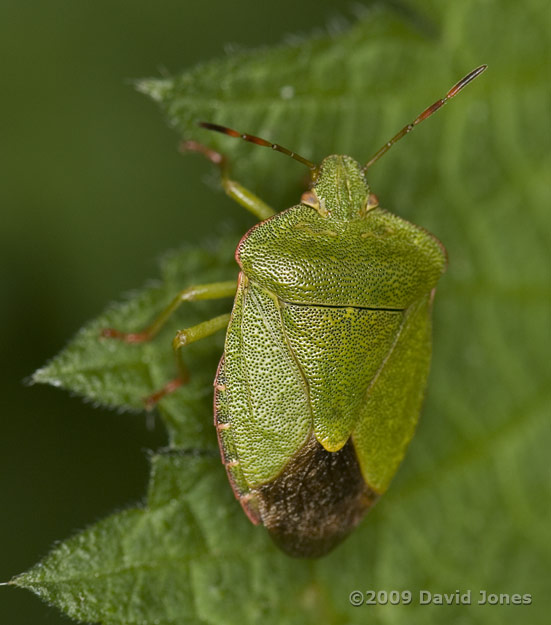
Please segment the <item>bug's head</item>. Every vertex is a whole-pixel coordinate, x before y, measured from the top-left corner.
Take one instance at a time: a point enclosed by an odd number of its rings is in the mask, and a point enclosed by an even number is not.
[[[301,203],[314,208],[322,217],[335,219],[341,221],[349,221],[363,217],[367,212],[378,205],[377,198],[369,192],[369,188],[361,165],[352,158],[345,155],[331,155],[324,159],[315,174],[312,187],[301,196]]]

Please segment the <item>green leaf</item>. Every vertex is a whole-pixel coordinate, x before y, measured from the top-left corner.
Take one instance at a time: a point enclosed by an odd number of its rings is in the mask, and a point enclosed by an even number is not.
[[[154,341],[140,344],[127,344],[121,341],[101,338],[101,331],[106,328],[115,328],[131,332],[143,329],[169,304],[179,291],[191,285],[234,279],[238,276],[232,254],[241,236],[225,228],[216,240],[205,241],[199,248],[187,248],[166,254],[161,263],[161,278],[151,285],[129,295],[125,301],[111,306],[99,317],[82,328],[66,349],[33,375],[32,382],[48,383],[65,389],[99,405],[132,411],[145,410],[144,400],[168,381],[178,375],[177,363],[170,343],[178,329],[192,326],[206,319],[231,310],[231,300],[188,302],[169,321]],[[212,384],[217,362],[223,349],[223,335],[217,335],[190,345],[186,349],[186,362],[193,369],[189,384],[159,403],[163,418],[168,428],[172,445],[190,447],[212,445],[210,421],[206,422],[204,416],[212,411]]]
[[[393,486],[356,532],[328,557],[315,562],[292,560],[274,548],[263,529],[251,526],[234,499],[218,457],[211,413],[212,381],[222,346],[218,336],[185,349],[192,382],[161,402],[161,413],[169,429],[171,449],[153,458],[149,496],[143,507],[118,513],[57,546],[40,564],[11,582],[30,589],[77,620],[110,624],[382,623],[488,623],[547,622],[545,581],[550,565],[548,450],[550,446],[548,365],[549,237],[549,90],[547,84],[548,36],[544,5],[537,1],[466,0],[460,3],[418,2],[420,16],[374,9],[346,31],[209,62],[176,77],[141,81],[138,88],[155,98],[177,132],[221,150],[230,157],[234,177],[280,209],[297,201],[302,170],[298,164],[270,151],[199,129],[193,123],[200,118],[275,140],[315,161],[334,151],[365,161],[392,135],[474,66],[488,62],[489,70],[443,110],[397,146],[368,173],[382,205],[434,232],[447,246],[451,262],[435,300],[433,367],[420,427]],[[175,330],[229,309],[229,301],[188,304],[153,343],[141,346],[98,340],[100,329],[109,325],[135,331],[148,323],[179,290],[191,284],[236,277],[232,251],[241,235],[225,232],[213,243],[173,254],[163,263],[160,283],[111,308],[77,335],[65,350],[34,377],[111,407],[138,410],[144,397],[175,374],[170,342]],[[354,590],[411,590],[412,605],[350,606],[348,596]],[[421,588],[436,593],[472,592],[471,605],[418,605]],[[531,605],[477,605],[479,591],[532,595]],[[508,45],[495,46],[497,27]]]

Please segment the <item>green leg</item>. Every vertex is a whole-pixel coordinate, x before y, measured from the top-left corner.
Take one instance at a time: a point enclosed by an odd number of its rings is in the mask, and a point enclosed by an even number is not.
[[[222,282],[192,286],[181,291],[153,322],[153,323],[144,330],[136,333],[128,333],[112,328],[102,329],[101,336],[105,338],[114,338],[130,343],[137,343],[151,340],[160,330],[170,317],[179,307],[183,302],[230,297],[234,297],[238,284],[234,281]],[[153,408],[158,401],[189,381],[189,373],[183,362],[179,348],[185,345],[210,335],[226,326],[229,322],[230,314],[225,314],[179,332],[173,344],[177,357],[180,374],[156,392],[143,400],[147,409]]]
[[[113,328],[107,328],[102,331],[101,336],[105,338],[113,338],[122,340],[128,343],[137,343],[151,340],[160,330],[170,317],[179,307],[184,302],[211,299],[216,299],[234,296],[237,288],[237,283],[233,281],[222,282],[193,286],[181,291],[153,322],[153,323],[142,331],[134,333],[129,333],[120,331]],[[189,330],[194,330],[204,324],[200,324]],[[206,324],[211,323],[207,321]]]
[[[173,341],[173,347],[175,351],[191,343],[207,337],[228,326],[231,317],[231,313],[227,313],[201,323],[186,329],[178,331]]]
[[[227,327],[230,320],[231,314],[227,313],[219,316],[178,332],[173,341],[173,347],[177,355],[178,365],[180,372],[179,376],[171,380],[160,389],[143,400],[148,411],[153,408],[161,399],[174,392],[180,387],[188,382],[189,378],[189,373],[182,360],[180,348],[191,343],[207,337]]]
[[[195,151],[201,153],[220,168],[221,172],[221,180],[223,188],[228,195],[256,216],[259,220],[264,220],[274,215],[275,211],[259,198],[243,186],[229,178],[227,160],[223,155],[195,141],[187,141],[182,143],[180,147],[181,151]]]

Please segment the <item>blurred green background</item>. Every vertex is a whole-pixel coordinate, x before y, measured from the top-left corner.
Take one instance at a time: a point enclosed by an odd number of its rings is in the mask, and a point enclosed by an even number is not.
[[[279,43],[288,34],[309,32],[337,21],[340,14],[353,16],[344,3],[319,0],[260,3],[256,0],[193,2],[161,0],[157,3],[109,1],[88,2],[3,0],[0,6],[0,59],[5,93],[0,102],[2,125],[0,204],[3,216],[0,237],[3,302],[0,311],[3,334],[4,374],[2,378],[1,492],[5,502],[0,520],[0,582],[28,569],[47,553],[52,544],[114,511],[142,500],[149,475],[146,450],[165,444],[163,428],[141,416],[116,414],[91,407],[50,387],[24,387],[23,380],[60,350],[85,321],[98,315],[109,301],[157,276],[157,258],[166,250],[208,234],[216,217],[231,218],[244,230],[253,221],[231,201],[203,183],[209,169],[200,158],[183,158],[176,153],[177,139],[149,100],[133,91],[130,79],[183,70],[203,60],[223,55],[228,43],[249,47]],[[28,592],[0,587],[0,622],[14,624],[68,622]],[[494,40],[485,42],[497,60],[500,49],[519,41],[495,25]],[[549,8],[541,1],[541,18],[549,20]],[[431,2],[426,3],[426,15],[430,24]],[[542,119],[542,133],[549,130]]]

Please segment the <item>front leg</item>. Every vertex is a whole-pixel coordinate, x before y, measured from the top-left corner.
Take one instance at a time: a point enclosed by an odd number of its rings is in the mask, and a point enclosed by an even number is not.
[[[264,202],[257,196],[237,182],[229,178],[227,159],[221,154],[195,141],[192,140],[181,143],[180,148],[181,152],[191,151],[195,151],[200,153],[207,157],[210,161],[219,167],[221,171],[221,183],[226,193],[233,199],[244,207],[262,221],[276,214],[274,210]]]
[[[101,333],[102,338],[112,338],[121,340],[130,343],[138,343],[148,341],[155,337],[172,315],[184,301],[196,301],[210,299],[217,299],[227,297],[234,297],[238,284],[234,281],[226,281],[201,285],[197,285],[189,287],[179,292],[173,300],[149,326],[143,330],[138,332],[125,332],[112,328],[104,328]]]
[[[234,297],[238,284],[234,281],[228,281],[192,286],[180,291],[172,301],[148,327],[138,332],[126,332],[113,328],[104,328],[101,332],[101,337],[109,339],[117,339],[129,343],[139,343],[149,341],[154,338],[173,314],[183,302],[230,297]],[[144,399],[145,407],[150,410],[164,397],[172,393],[189,381],[189,372],[182,359],[180,348],[185,345],[211,335],[227,326],[230,318],[230,314],[225,314],[186,329],[179,331],[173,342],[173,347],[176,352],[179,375],[171,380],[160,389]]]

